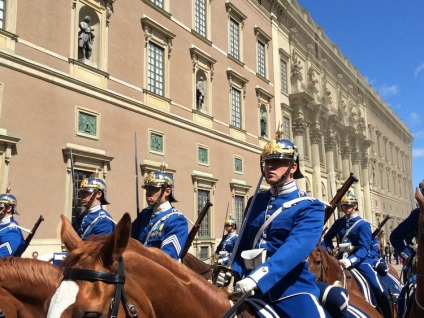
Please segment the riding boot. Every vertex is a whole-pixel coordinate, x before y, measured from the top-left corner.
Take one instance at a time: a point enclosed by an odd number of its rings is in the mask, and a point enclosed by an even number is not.
[[[390,302],[388,298],[387,298],[385,294],[383,294],[378,297],[377,298],[377,303],[381,313],[382,314],[384,318],[393,318],[392,313]]]

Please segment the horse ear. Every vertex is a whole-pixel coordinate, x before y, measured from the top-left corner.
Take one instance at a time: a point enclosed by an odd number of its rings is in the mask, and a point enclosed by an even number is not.
[[[128,244],[130,238],[131,232],[131,218],[129,213],[125,213],[121,219],[116,226],[114,232],[108,237],[103,246],[101,252],[101,257],[103,264],[106,268],[111,266],[115,260],[123,254]]]
[[[78,247],[82,242],[81,238],[78,235],[73,228],[69,220],[63,215],[61,215],[62,222],[61,233],[61,237],[62,241],[65,245],[68,250],[71,251]]]

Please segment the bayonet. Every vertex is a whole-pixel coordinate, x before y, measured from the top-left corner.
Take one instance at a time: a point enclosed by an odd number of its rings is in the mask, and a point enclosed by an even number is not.
[[[135,131],[134,143],[135,161],[135,177],[136,195],[136,209],[137,215],[140,211],[139,202],[139,188],[138,169],[138,160],[137,135]]]

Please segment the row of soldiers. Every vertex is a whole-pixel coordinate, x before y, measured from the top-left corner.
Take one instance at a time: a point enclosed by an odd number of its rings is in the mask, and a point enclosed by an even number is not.
[[[279,133],[276,138],[265,145],[260,158],[261,176],[258,187],[264,178],[271,188],[266,192],[257,191],[247,204],[243,229],[239,236],[235,235],[236,223],[229,221],[226,225],[227,234],[215,252],[223,256],[220,262],[228,265],[219,271],[215,284],[219,286],[226,286],[234,276],[235,280],[234,290],[242,294],[254,292],[251,301],[255,306],[260,317],[328,317],[329,313],[319,304],[320,292],[315,276],[308,270],[307,258],[321,238],[324,220],[324,203],[296,187],[295,179],[304,178],[300,169],[297,148],[291,141],[283,139]],[[159,248],[178,262],[188,237],[188,225],[186,217],[172,205],[176,200],[174,193],[174,181],[171,175],[162,171],[152,172],[145,178],[143,186],[148,207],[137,213],[137,218],[133,221],[131,236],[147,246]],[[347,269],[356,268],[365,276],[378,300],[378,304],[384,317],[392,317],[389,305],[374,270],[378,265],[373,258],[373,249],[376,244],[371,235],[371,224],[358,215],[358,202],[353,194],[344,197],[341,203],[345,216],[336,221],[323,238],[322,244],[328,251],[333,252],[333,238],[337,237],[340,244],[346,249],[337,255],[341,266]],[[103,180],[96,178],[88,178],[82,182],[79,190],[82,204],[86,209],[74,222],[73,227],[83,240],[92,235],[102,235],[111,233],[115,227],[115,222],[103,206],[108,204],[106,186]],[[16,213],[16,198],[8,194],[0,196],[0,256],[18,255],[23,238],[18,226],[12,215]],[[393,245],[403,257],[407,252],[393,241]],[[3,235],[5,227],[13,234]],[[348,307],[341,304],[340,308]]]

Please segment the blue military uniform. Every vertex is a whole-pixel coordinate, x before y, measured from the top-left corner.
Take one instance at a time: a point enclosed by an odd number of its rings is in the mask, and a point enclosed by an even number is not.
[[[369,253],[369,256],[372,260],[374,268],[379,275],[381,276],[385,276],[389,270],[389,268],[386,262],[381,256],[379,246],[379,240],[377,236],[373,238],[371,246]]]
[[[146,208],[139,212],[132,224],[132,229],[131,236],[138,240],[146,246],[159,248],[173,258],[180,261],[181,254],[188,237],[188,225],[185,216],[175,208],[167,201],[156,208],[150,207]]]
[[[220,243],[217,247],[215,254],[217,254],[222,255],[220,259],[223,265],[226,265],[228,262],[237,240],[238,236],[236,232],[231,232],[225,235],[224,235]]]
[[[320,201],[311,197],[297,188],[295,181],[292,181],[279,188],[272,187],[268,192],[258,193],[247,222],[247,226],[240,240],[240,247],[236,253],[232,267],[241,277],[245,276],[255,281],[259,290],[253,297],[273,307],[278,314],[283,317],[296,317],[300,307],[304,313],[310,313],[305,316],[324,317],[325,313],[318,302],[319,290],[315,282],[315,276],[308,270],[307,257],[315,247],[321,235],[324,217],[324,206]],[[259,248],[265,249],[266,256],[263,263],[253,269],[249,269],[240,252]],[[265,229],[261,228],[267,219],[277,214]]]
[[[14,219],[11,215],[2,219],[0,223],[0,257],[17,256],[21,256],[19,253],[20,248],[24,246],[25,242],[20,228],[18,223]]]
[[[91,207],[82,213],[76,220],[73,225],[73,227],[79,236],[85,241],[91,235],[95,236],[99,236],[112,233],[115,227],[115,223],[109,213],[103,209],[102,205],[100,204]]]
[[[411,250],[407,242],[411,242],[412,240],[411,236],[416,236],[418,229],[420,209],[418,208],[411,211],[410,215],[393,230],[390,236],[390,241],[395,250],[400,256],[406,260],[411,254]],[[410,234],[413,233],[413,235]]]
[[[329,230],[324,237],[324,244],[327,250],[333,250],[334,246],[332,240],[336,235],[340,243],[351,243],[352,248],[347,257],[339,252],[338,259],[346,258],[351,262],[351,266],[356,269],[362,274],[369,284],[379,305],[384,307],[383,310],[388,308],[388,301],[383,289],[373,268],[373,260],[370,255],[369,252],[372,242],[372,235],[370,223],[364,220],[356,213],[348,217],[346,216],[338,219]]]

